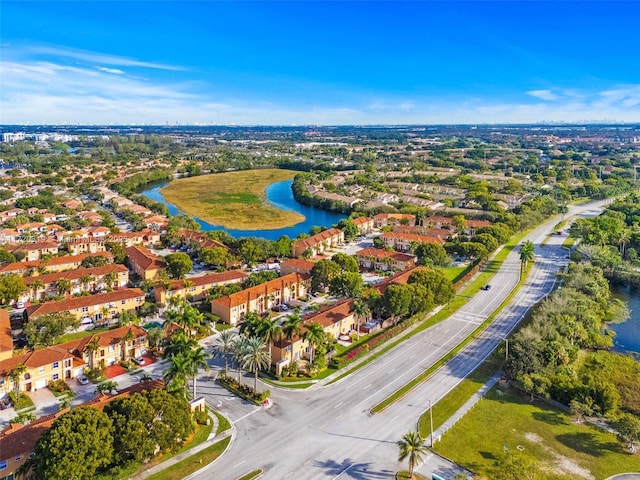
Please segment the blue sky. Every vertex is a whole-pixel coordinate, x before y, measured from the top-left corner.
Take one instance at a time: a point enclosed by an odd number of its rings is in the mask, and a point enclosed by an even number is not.
[[[545,121],[640,121],[640,69],[637,27],[640,2],[475,1],[469,2],[339,2],[127,1],[93,2],[49,1],[1,1],[0,10],[0,123],[180,124],[281,124],[519,123]]]

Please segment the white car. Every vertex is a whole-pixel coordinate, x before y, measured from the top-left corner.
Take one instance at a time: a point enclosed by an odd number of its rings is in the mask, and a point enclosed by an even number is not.
[[[136,364],[140,366],[144,365],[145,364],[145,360],[143,357],[139,357],[137,358],[133,358],[132,361]]]
[[[82,385],[86,385],[89,383],[89,379],[84,375],[79,375],[81,376],[76,377],[77,382]]]

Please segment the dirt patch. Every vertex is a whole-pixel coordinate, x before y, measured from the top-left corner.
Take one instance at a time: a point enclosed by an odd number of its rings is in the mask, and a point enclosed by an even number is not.
[[[562,455],[558,454],[554,452],[550,452],[553,454],[555,463],[555,473],[568,474],[588,480],[595,480],[595,478],[588,469],[583,468],[579,466],[576,462]]]
[[[541,443],[544,439],[539,435],[535,433],[531,432],[527,432],[524,436],[525,439],[530,442],[535,443]]]

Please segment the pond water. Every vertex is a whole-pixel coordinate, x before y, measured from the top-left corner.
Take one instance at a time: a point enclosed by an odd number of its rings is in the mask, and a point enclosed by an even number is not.
[[[616,336],[614,342],[614,351],[625,353],[636,352],[640,352],[640,290],[628,287],[611,285],[611,290],[614,295],[626,302],[630,311],[630,318],[626,322],[607,325],[610,329],[616,332]]]
[[[237,238],[254,236],[272,240],[276,240],[284,235],[294,238],[301,233],[308,233],[312,226],[330,227],[347,216],[300,204],[293,197],[291,187],[293,180],[272,183],[266,190],[266,196],[269,202],[281,209],[293,211],[305,216],[305,220],[293,226],[278,229],[260,230],[242,230],[230,229],[211,224],[196,217],[193,218],[200,224],[203,231],[223,230]],[[172,215],[183,213],[174,205],[166,201],[160,191],[168,183],[161,183],[141,192],[145,196],[166,205]]]

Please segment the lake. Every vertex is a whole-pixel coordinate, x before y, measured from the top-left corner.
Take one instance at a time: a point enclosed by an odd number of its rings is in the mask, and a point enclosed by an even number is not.
[[[626,322],[607,325],[610,329],[616,332],[616,336],[614,342],[614,351],[625,353],[632,352],[640,352],[640,290],[628,287],[611,285],[612,294],[626,302],[630,311],[630,318]]]
[[[293,211],[305,216],[305,220],[293,226],[278,229],[266,230],[240,230],[230,229],[217,225],[213,225],[196,217],[193,218],[200,224],[203,231],[223,230],[236,238],[253,236],[272,240],[276,240],[284,235],[294,238],[301,233],[308,233],[313,226],[331,227],[347,216],[300,204],[294,199],[291,187],[293,180],[272,183],[266,190],[266,196],[269,202],[279,208]],[[145,196],[151,199],[162,203],[167,206],[172,215],[183,214],[176,206],[166,201],[160,191],[168,183],[161,183],[141,192]]]

